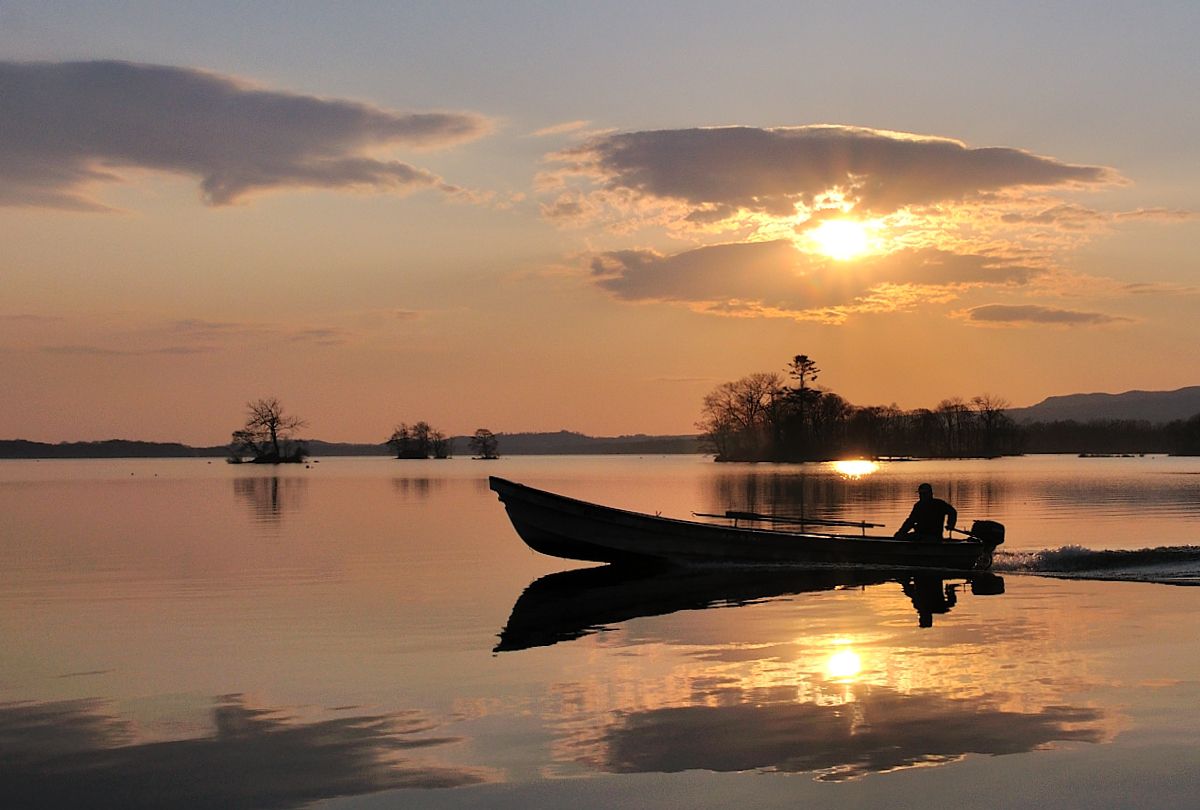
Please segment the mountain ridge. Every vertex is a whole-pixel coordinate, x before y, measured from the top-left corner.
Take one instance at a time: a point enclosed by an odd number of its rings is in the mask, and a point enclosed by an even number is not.
[[[1153,391],[1138,389],[1117,393],[1097,392],[1050,396],[1032,406],[1006,409],[1006,413],[1017,422],[1024,423],[1074,420],[1082,422],[1097,420],[1132,420],[1162,423],[1187,419],[1200,412],[1200,386],[1188,386],[1170,391]]]

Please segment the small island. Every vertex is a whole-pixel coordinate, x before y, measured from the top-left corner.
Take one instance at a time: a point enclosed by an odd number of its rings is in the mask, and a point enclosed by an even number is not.
[[[227,462],[237,464],[246,462],[262,464],[302,463],[308,454],[304,442],[294,438],[295,431],[308,425],[303,419],[285,413],[282,405],[276,397],[269,397],[247,403],[247,421],[242,428],[233,432]]]

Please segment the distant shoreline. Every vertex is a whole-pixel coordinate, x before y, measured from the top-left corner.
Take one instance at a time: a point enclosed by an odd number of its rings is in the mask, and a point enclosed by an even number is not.
[[[582,455],[701,454],[698,436],[692,435],[594,437],[567,431],[551,433],[498,434],[500,455]],[[229,456],[229,447],[225,445],[197,447],[175,442],[153,442],[117,439],[97,441],[50,443],[16,439],[0,441],[0,460],[41,459],[170,458],[225,458]],[[386,444],[324,442],[319,440],[304,440],[309,456],[387,457],[395,455]],[[468,436],[456,436],[451,439],[452,455],[469,456]]]

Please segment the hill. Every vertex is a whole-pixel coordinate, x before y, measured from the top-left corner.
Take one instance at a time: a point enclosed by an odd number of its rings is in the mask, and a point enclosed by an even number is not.
[[[1144,420],[1155,424],[1186,419],[1200,412],[1200,386],[1192,386],[1170,391],[1150,391],[1134,390],[1118,394],[1100,393],[1076,394],[1050,397],[1030,407],[1007,409],[1007,414],[1019,423],[1044,422],[1072,420],[1082,422],[1097,420]]]

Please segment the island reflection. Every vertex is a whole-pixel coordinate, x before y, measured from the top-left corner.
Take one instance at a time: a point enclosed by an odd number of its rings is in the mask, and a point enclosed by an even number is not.
[[[256,521],[262,525],[277,526],[287,514],[296,512],[302,505],[307,492],[309,480],[299,477],[263,476],[248,476],[233,478],[233,488],[235,495],[249,505]]]
[[[252,707],[237,695],[218,699],[212,711],[213,733],[200,738],[160,741],[136,741],[134,723],[111,715],[105,702],[96,700],[0,704],[0,792],[7,806],[27,808],[222,808],[239,807],[294,808],[322,799],[402,788],[442,788],[481,783],[491,778],[485,770],[421,764],[401,754],[456,742],[452,737],[427,736],[437,727],[415,712],[349,716],[307,723],[292,721],[277,711]]]

